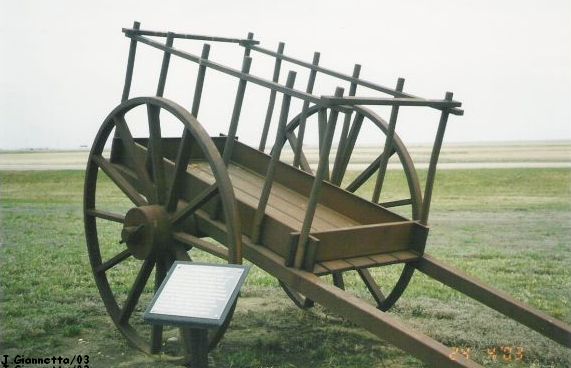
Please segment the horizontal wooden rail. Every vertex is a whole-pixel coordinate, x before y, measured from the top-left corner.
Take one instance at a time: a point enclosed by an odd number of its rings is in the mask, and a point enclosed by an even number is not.
[[[242,73],[240,70],[224,66],[224,65],[211,61],[172,47],[167,47],[166,45],[143,36],[139,36],[134,34],[125,33],[127,37],[137,40],[137,41],[167,52],[182,58],[232,76],[268,88],[287,95],[309,101],[318,105],[323,105],[323,102],[320,97],[287,87],[269,80],[249,74]]]
[[[309,69],[311,70],[315,70],[324,74],[331,76],[362,86],[397,97],[414,98],[420,99],[422,98],[406,93],[397,91],[391,88],[374,83],[363,80],[346,74],[340,73],[324,67],[310,63],[281,54],[279,54],[273,51],[257,46],[241,45],[255,51],[278,58]],[[463,115],[463,110],[455,108],[452,108],[449,113],[456,115]]]
[[[322,96],[322,100],[325,101],[328,106],[333,106],[342,105],[346,106],[353,105],[375,105],[398,106],[421,106],[432,107],[440,109],[446,109],[462,106],[461,102],[445,100],[433,100],[414,98],[385,98],[363,97],[354,97],[350,96],[344,97]]]
[[[241,72],[241,71],[200,57],[190,53],[153,40],[142,35],[161,36],[167,37],[170,33],[173,38],[182,38],[203,37],[206,41],[236,42],[249,49],[264,53],[308,68],[344,80],[395,96],[395,99],[385,99],[353,97],[352,99],[359,102],[349,102],[351,98],[346,99],[347,104],[354,104],[391,105],[399,102],[390,103],[386,101],[397,101],[402,100],[401,106],[424,106],[439,109],[447,109],[450,114],[463,115],[463,110],[456,108],[462,104],[454,100],[445,103],[440,100],[429,100],[401,92],[324,68],[292,58],[276,52],[250,45],[258,41],[246,39],[231,39],[206,36],[190,35],[166,32],[159,32],[131,29],[123,29],[126,37],[185,59],[218,71],[276,91],[320,106],[343,105],[342,101],[338,101],[333,97],[323,97],[284,86],[276,82]]]
[[[217,42],[238,43],[242,45],[254,45],[259,44],[259,41],[248,39],[241,39],[222,37],[202,35],[180,33],[170,32],[162,32],[158,31],[144,30],[129,28],[122,28],[123,33],[130,35],[136,35],[162,37],[168,37],[169,35],[173,38],[187,39],[208,41],[213,42]]]

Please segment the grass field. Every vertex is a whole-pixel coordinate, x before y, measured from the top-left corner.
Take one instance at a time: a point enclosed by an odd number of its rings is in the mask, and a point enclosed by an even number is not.
[[[83,171],[2,171],[0,175],[0,216],[2,235],[0,251],[0,354],[35,356],[89,354],[92,367],[169,367],[173,364],[167,356],[149,357],[131,348],[116,330],[106,313],[93,281],[86,252],[81,208]],[[431,215],[431,230],[427,252],[559,319],[571,324],[571,169],[487,169],[442,171],[438,173]],[[308,312],[298,310],[278,287],[277,281],[255,267],[247,280],[230,328],[221,344],[211,355],[215,367],[419,367],[422,363],[320,306]],[[469,351],[472,359],[491,367],[571,367],[571,355],[568,349],[437,283],[418,274],[390,314],[446,345]],[[348,275],[347,283],[351,292],[365,296],[364,287],[358,284],[355,275]],[[102,194],[111,206],[117,203],[117,194],[108,186]],[[498,350],[503,347],[513,348],[509,363]],[[103,234],[109,243],[119,241],[118,233]],[[496,361],[487,353],[495,348],[498,352]],[[523,352],[523,360],[516,360],[515,352]],[[197,254],[196,259],[210,259]]]

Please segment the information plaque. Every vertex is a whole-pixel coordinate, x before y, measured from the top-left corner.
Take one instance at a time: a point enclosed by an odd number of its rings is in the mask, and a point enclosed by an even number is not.
[[[226,264],[222,265],[191,262],[176,261],[171,268],[144,314],[144,320],[154,324],[181,325],[197,328],[217,327],[223,324],[238,295],[240,289],[246,277],[250,267],[241,265]]]

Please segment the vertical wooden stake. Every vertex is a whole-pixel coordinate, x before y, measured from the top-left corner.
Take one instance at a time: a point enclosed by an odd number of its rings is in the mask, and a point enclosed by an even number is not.
[[[279,160],[283,145],[280,143],[285,141],[287,120],[289,111],[291,96],[284,93],[283,97],[282,104],[274,146],[268,167],[266,173],[264,184],[261,192],[260,197],[253,221],[252,235],[251,238],[254,243],[259,243],[261,236],[261,230],[266,207],[271,193],[276,165]],[[296,75],[295,71],[289,71],[286,83],[286,87],[292,89],[294,86]]]
[[[162,97],[164,93],[164,89],[166,84],[166,79],[167,77],[171,54],[170,51],[166,50],[163,57],[161,68],[157,90],[156,94],[158,97]],[[169,32],[167,36],[165,45],[167,48],[171,48],[173,44],[174,36],[172,32]]]
[[[135,55],[136,55],[137,41],[132,38],[130,43],[127,66],[123,91],[121,101],[122,102],[126,101],[129,97],[130,89],[131,86],[134,67]],[[140,29],[140,22],[135,21],[133,25],[133,29],[138,30]]]
[[[223,159],[225,164],[229,163],[231,158],[233,147],[239,120],[243,101],[246,87],[247,81],[246,79],[240,79],[236,95],[236,97],[232,115],[229,129],[223,153]],[[251,56],[245,56],[243,60],[242,68],[241,70],[243,74],[248,74],[249,72],[252,60]]]
[[[204,64],[200,63],[198,71],[197,78],[195,85],[195,89],[191,111],[191,113],[196,119],[197,117],[201,100],[206,71],[206,67]],[[201,56],[201,60],[208,60],[210,49],[210,45],[205,43],[202,50]]]
[[[299,268],[303,266],[306,247],[320,194],[323,183],[326,173],[326,169],[328,165],[328,159],[337,121],[338,111],[331,108],[329,119],[325,128],[318,166],[313,183],[308,201],[303,223],[298,243],[297,252],[295,258],[294,267]],[[342,97],[344,89],[339,87],[335,91],[335,97]],[[326,119],[326,113],[324,109],[319,111],[321,120]]]
[[[299,167],[301,163],[301,156],[305,131],[306,121],[306,117],[307,111],[309,107],[309,101],[305,100],[303,104],[298,131],[298,137],[297,144],[294,148],[294,156],[293,167]],[[312,68],[309,75],[307,87],[306,92],[311,94],[313,92],[317,71],[315,68]],[[314,67],[318,66],[320,57],[320,53],[315,51],[313,58],[312,64]]]
[[[431,199],[436,172],[436,168],[442,144],[447,122],[449,115],[449,109],[443,109],[441,115],[438,128],[435,139],[428,170],[424,195],[420,223],[426,225],[428,219]],[[453,96],[453,92],[448,92],[444,95],[446,100],[452,100]]]
[[[129,49],[127,65],[123,90],[121,100],[121,102],[127,101],[129,97],[133,74],[135,57],[136,54],[137,42],[135,39],[131,38]],[[112,146],[111,151],[110,158],[112,162],[115,162],[119,153],[118,145],[115,144],[115,140],[119,138],[117,130],[114,134],[114,142]],[[135,21],[133,25],[133,30],[140,30],[140,22]]]
[[[334,184],[341,186],[343,177],[346,171],[355,145],[358,138],[363,121],[365,116],[360,113],[356,113],[347,138],[343,152],[342,158],[340,166],[338,170],[339,174],[339,178]]]
[[[246,43],[244,47],[245,47],[244,54],[244,56],[250,56],[251,49],[247,46],[249,46],[249,43]],[[253,40],[254,36],[254,33],[250,32],[249,32],[247,36],[247,40]]]
[[[349,134],[350,123],[352,112],[345,113],[344,121],[335,159],[332,171],[331,178],[331,182],[336,185],[340,185],[344,172],[342,169],[344,158],[345,158],[348,134]],[[361,65],[355,64],[352,76],[353,78],[358,79],[360,74],[361,69]],[[353,80],[350,85],[349,96],[355,96],[356,92],[357,84]]]
[[[274,108],[276,95],[276,90],[272,89],[270,93],[267,111],[261,137],[259,146],[259,150],[263,152],[265,148],[268,133]],[[280,56],[282,55],[284,50],[285,44],[281,41],[278,46],[277,54],[274,67],[274,71],[272,81],[278,83],[279,79],[280,72],[282,60]]]
[[[378,203],[383,184],[388,163],[391,155],[395,128],[399,110],[399,106],[395,104],[392,108],[390,117],[388,130],[386,134],[386,138],[385,143],[383,154],[379,165],[379,169],[372,199],[372,202]],[[397,82],[396,91],[402,92],[404,85],[404,78],[399,78]]]
[[[181,190],[180,186],[183,179],[183,173],[185,172],[190,161],[190,135],[186,129],[185,129],[178,149],[175,163],[175,173],[173,177],[167,198],[167,211],[173,211],[176,207],[178,203],[178,196]],[[196,119],[199,110],[206,70],[206,66],[204,64],[199,65],[191,112]],[[201,59],[207,60],[209,55],[210,48],[210,44],[204,44],[201,56]]]

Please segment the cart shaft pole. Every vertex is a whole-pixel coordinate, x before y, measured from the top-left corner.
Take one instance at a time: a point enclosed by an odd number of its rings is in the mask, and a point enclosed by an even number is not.
[[[425,254],[413,265],[420,271],[433,278],[507,316],[531,328],[549,338],[567,347],[571,347],[571,327],[558,320],[515,300],[505,293],[487,286],[481,282],[449,266],[445,265]]]

